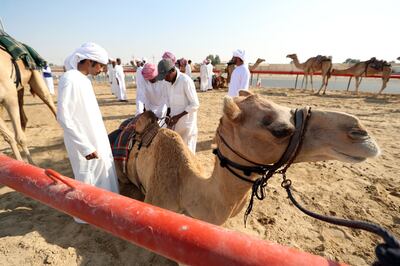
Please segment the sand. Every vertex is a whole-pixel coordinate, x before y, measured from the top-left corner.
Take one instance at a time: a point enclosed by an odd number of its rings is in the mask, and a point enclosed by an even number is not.
[[[359,164],[352,164],[333,161],[297,164],[291,167],[288,174],[293,181],[294,190],[297,198],[312,210],[327,214],[356,219],[365,219],[382,225],[400,237],[400,139],[398,135],[400,128],[400,95],[386,95],[375,97],[370,94],[353,95],[330,91],[327,96],[315,96],[307,92],[289,89],[261,89],[252,89],[277,103],[293,107],[308,105],[320,109],[343,111],[357,116],[376,139],[382,150],[381,156]],[[0,265],[176,265],[174,262],[119,239],[89,225],[76,224],[69,216],[46,206],[0,184]],[[368,265],[374,261],[374,247],[380,239],[368,233],[347,229],[326,224],[305,216],[290,204],[277,176],[269,183],[268,196],[263,202],[257,201],[245,229],[243,222],[243,212],[226,222],[225,227],[325,257],[354,265]],[[26,95],[26,112],[29,119],[28,126],[26,131],[34,161],[42,168],[52,168],[67,176],[72,176],[72,172],[63,142],[62,131],[48,110],[37,98]],[[210,173],[215,159],[211,152],[211,142],[221,113],[222,100],[226,92],[221,90],[198,94],[200,100],[198,150],[196,156]],[[129,103],[119,103],[110,93],[109,89],[106,85],[96,84],[95,89],[107,129],[110,132],[135,111],[134,100],[135,88],[128,88]],[[11,155],[11,150],[3,140],[0,145],[0,152]]]

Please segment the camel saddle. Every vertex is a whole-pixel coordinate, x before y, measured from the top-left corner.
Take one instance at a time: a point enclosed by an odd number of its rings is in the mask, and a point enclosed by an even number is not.
[[[367,65],[372,68],[379,71],[383,71],[384,67],[389,67],[392,65],[386,61],[382,60],[378,60],[374,57],[371,58],[371,59],[367,61]]]
[[[9,35],[4,31],[0,29],[0,47],[11,55],[14,61],[21,59],[24,63],[25,67],[31,70],[38,70],[43,68],[48,64],[34,49],[27,45],[17,41]]]
[[[113,156],[115,161],[120,161],[122,164],[122,170],[125,175],[126,171],[127,162],[130,153],[137,142],[139,151],[143,146],[148,147],[151,143],[154,138],[157,134],[160,128],[159,124],[157,122],[156,116],[149,116],[143,113],[131,118],[130,118],[121,123],[119,128],[108,135],[112,151]],[[147,119],[149,121],[145,121],[146,127],[140,132],[137,131],[137,126],[139,119],[142,119],[141,123],[143,123],[143,119]]]
[[[318,55],[314,58],[316,59],[316,64],[319,64],[325,61],[331,61],[331,58],[330,58],[326,56]]]

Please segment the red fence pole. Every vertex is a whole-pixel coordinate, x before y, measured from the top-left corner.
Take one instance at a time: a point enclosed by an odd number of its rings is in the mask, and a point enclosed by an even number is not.
[[[70,215],[75,216],[112,234],[179,262],[190,265],[328,265],[343,265],[321,257],[258,239],[181,215],[82,183],[60,175],[55,172],[50,178],[43,169],[0,155],[0,182],[30,197]]]

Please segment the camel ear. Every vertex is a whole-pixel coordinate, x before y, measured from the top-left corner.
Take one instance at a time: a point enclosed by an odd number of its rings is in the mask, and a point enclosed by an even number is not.
[[[239,96],[244,96],[246,97],[252,95],[254,94],[248,90],[240,90],[239,92]]]
[[[242,112],[239,107],[233,100],[231,97],[227,96],[225,96],[224,100],[224,104],[223,111],[226,116],[231,120],[233,121],[237,121],[240,119]]]

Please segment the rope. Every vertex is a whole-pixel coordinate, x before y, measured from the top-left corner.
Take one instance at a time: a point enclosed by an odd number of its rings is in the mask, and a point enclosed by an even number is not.
[[[281,185],[286,191],[290,200],[299,210],[308,215],[316,219],[333,224],[341,226],[344,226],[355,229],[359,229],[367,231],[382,237],[385,243],[383,244],[378,244],[375,249],[375,252],[378,259],[378,264],[376,265],[391,266],[400,265],[400,242],[395,237],[392,233],[378,225],[369,222],[361,221],[357,221],[347,220],[339,218],[328,216],[321,215],[308,210],[301,206],[294,198],[290,189],[291,183],[290,179],[286,179],[285,174],[283,177],[283,181]]]

